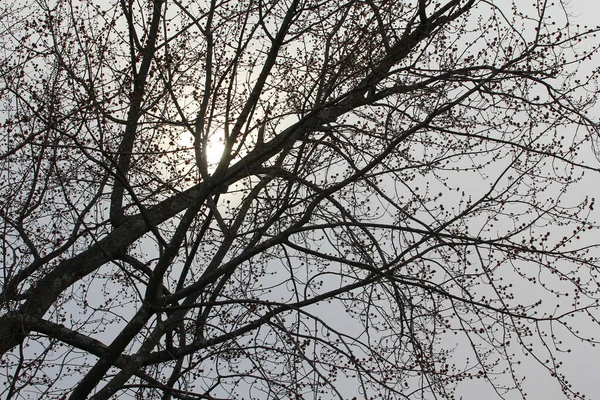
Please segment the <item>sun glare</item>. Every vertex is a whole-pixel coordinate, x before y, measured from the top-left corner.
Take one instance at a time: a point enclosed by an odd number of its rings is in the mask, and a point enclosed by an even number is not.
[[[211,138],[208,142],[206,155],[207,159],[208,167],[214,167],[218,164],[222,157],[225,146],[222,139]]]

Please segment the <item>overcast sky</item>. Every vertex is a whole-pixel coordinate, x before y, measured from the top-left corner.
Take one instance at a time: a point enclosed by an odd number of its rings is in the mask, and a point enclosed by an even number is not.
[[[572,341],[564,346],[572,352],[560,354],[561,360],[565,362],[561,369],[568,377],[573,387],[582,392],[590,399],[600,399],[600,346],[593,348],[588,344],[583,344],[571,336]],[[529,399],[539,400],[556,400],[565,398],[555,380],[536,363],[532,363],[524,384]],[[599,25],[600,2],[585,0],[568,0],[564,2],[573,16],[573,22],[583,25],[594,26]],[[464,400],[479,399],[494,398],[494,394],[487,383],[470,381],[464,383],[457,392],[458,396]],[[600,176],[593,176],[589,174],[585,182],[572,188],[569,193],[574,196],[589,195],[600,199]],[[518,399],[522,398],[518,392],[514,392],[505,399]],[[588,326],[582,325],[581,330],[592,329],[598,330],[597,326]],[[600,105],[596,105],[595,117],[600,116]],[[597,68],[597,62],[590,62],[590,69]],[[506,0],[494,1],[494,3],[509,2]],[[568,333],[563,332],[566,339],[570,337]],[[519,347],[514,350],[522,352]],[[516,5],[522,2],[517,0]]]

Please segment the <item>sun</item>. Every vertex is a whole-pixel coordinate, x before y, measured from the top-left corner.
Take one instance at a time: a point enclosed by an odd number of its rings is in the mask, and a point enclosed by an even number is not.
[[[223,156],[223,152],[225,148],[225,144],[222,138],[217,138],[213,137],[208,139],[206,153],[207,163],[209,168],[215,168],[218,164]]]

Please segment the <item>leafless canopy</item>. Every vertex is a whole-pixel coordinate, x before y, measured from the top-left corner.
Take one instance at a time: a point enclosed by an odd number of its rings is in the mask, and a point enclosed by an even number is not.
[[[594,155],[597,125],[591,114],[597,82],[596,29],[578,24],[566,1],[402,0],[26,0],[0,3],[0,223],[2,251],[0,319],[0,398],[274,399],[451,398],[477,379],[501,397],[511,390],[524,394],[523,376],[536,370],[552,376],[555,391],[569,398],[583,397],[562,372],[561,357],[575,344],[593,344],[598,334],[598,226],[594,221],[593,184],[598,182],[598,162]]]

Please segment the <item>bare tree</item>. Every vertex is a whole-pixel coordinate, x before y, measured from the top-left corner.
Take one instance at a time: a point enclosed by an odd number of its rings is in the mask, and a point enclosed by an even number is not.
[[[593,343],[598,316],[598,226],[595,222],[589,177],[599,171],[592,144],[598,132],[595,120],[588,115],[596,97],[596,29],[577,25],[565,3],[458,0],[331,0],[153,1],[28,0],[0,5],[1,197],[2,257],[0,335],[2,398],[278,399],[289,398],[449,398],[469,379],[482,379],[501,397],[512,390],[524,395],[523,378],[533,365],[551,374],[567,398],[583,397],[561,371],[561,357],[574,342]]]

